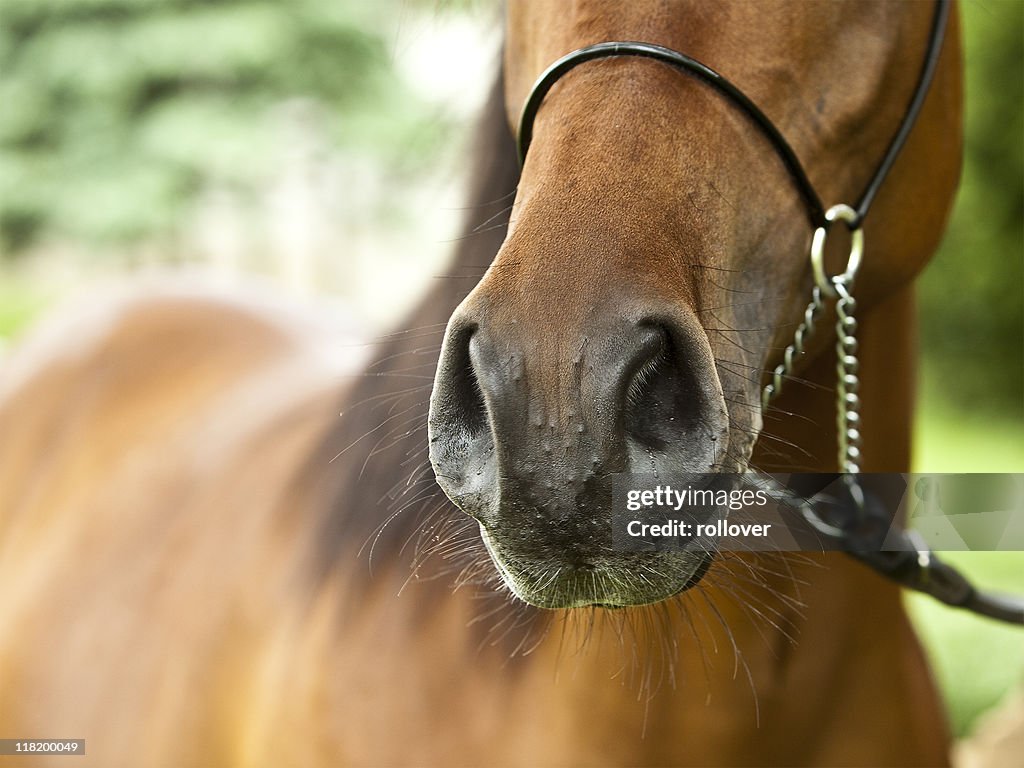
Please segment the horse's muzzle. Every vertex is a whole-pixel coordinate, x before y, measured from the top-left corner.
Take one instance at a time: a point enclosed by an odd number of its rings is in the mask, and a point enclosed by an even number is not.
[[[550,608],[586,604],[626,605],[659,601],[689,586],[708,563],[694,553],[659,553],[654,556],[616,551],[612,543],[612,483],[616,473],[657,474],[717,471],[727,451],[729,420],[710,348],[700,324],[677,311],[644,312],[590,329],[575,323],[544,323],[526,318],[493,317],[479,302],[466,302],[450,320],[436,376],[429,417],[430,457],[439,483],[451,500],[480,523],[489,550],[510,589],[529,602]]]

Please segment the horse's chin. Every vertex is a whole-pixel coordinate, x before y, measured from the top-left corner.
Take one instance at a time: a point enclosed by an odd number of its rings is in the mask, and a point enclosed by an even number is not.
[[[519,599],[538,608],[549,609],[566,609],[590,607],[617,609],[654,604],[670,599],[696,586],[707,572],[713,559],[713,554],[705,550],[685,552],[638,553],[616,553],[593,558],[593,562],[582,566],[559,562],[547,557],[543,559],[511,554],[485,527],[481,525],[482,539],[505,585]]]

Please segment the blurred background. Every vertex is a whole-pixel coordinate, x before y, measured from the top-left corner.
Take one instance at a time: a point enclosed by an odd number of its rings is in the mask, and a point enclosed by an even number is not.
[[[298,300],[344,305],[372,335],[384,332],[431,279],[441,275],[461,218],[465,138],[499,60],[501,9],[480,0],[0,0],[0,355],[43,311],[92,280],[174,266],[225,285],[256,281]],[[915,464],[920,472],[1024,472],[1024,3],[1020,0],[966,0],[967,154],[957,207],[944,246],[921,280],[922,377]],[[1024,676],[1024,633],[911,597],[910,606],[935,664],[958,734],[967,733],[978,716]],[[982,584],[1024,592],[1024,553],[953,553],[949,555]]]

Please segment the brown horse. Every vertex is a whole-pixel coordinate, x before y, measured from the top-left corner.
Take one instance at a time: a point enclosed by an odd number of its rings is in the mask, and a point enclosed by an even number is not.
[[[894,586],[840,555],[715,558],[674,563],[666,582],[653,586],[623,577],[630,562],[589,558],[584,520],[604,516],[593,483],[648,456],[660,466],[835,470],[834,361],[824,337],[771,411],[760,412],[762,373],[788,341],[811,285],[805,258],[810,233],[802,203],[763,133],[714,90],[657,62],[630,59],[590,62],[559,81],[542,106],[521,178],[509,126],[541,69],[567,51],[608,39],[637,39],[684,51],[728,75],[780,126],[826,200],[845,200],[862,189],[899,123],[919,72],[932,12],[931,3],[560,3],[523,0],[510,5],[504,76],[482,116],[470,228],[455,254],[455,278],[435,287],[352,386],[322,356],[320,341],[250,307],[172,294],[120,302],[91,322],[75,317],[24,348],[4,369],[0,410],[0,738],[86,738],[86,763],[98,765],[933,765],[947,762],[948,735],[932,681]],[[937,245],[957,182],[960,140],[960,39],[954,17],[921,117],[866,222],[868,250],[859,282],[865,470],[907,471],[913,394],[913,302],[910,281]],[[443,497],[428,458],[447,491],[484,523],[483,530]],[[428,444],[426,410],[437,368]],[[537,579],[538,563],[562,565]]]

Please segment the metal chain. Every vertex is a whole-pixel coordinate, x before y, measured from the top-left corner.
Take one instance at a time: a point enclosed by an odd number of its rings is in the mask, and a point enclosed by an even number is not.
[[[853,476],[860,472],[861,446],[858,345],[856,338],[857,322],[855,315],[857,304],[852,294],[853,284],[863,255],[863,233],[857,213],[847,205],[835,205],[825,213],[826,225],[815,229],[810,257],[816,284],[812,290],[812,297],[795,332],[793,341],[785,348],[782,361],[773,369],[771,381],[762,391],[762,412],[766,411],[771,401],[782,392],[785,378],[793,374],[797,356],[805,354],[805,344],[813,334],[824,306],[825,296],[836,298],[837,407],[838,461],[841,471],[847,474],[852,491],[857,484]],[[851,233],[851,249],[845,271],[831,277],[825,273],[824,250],[829,225],[838,220],[845,222]]]
[[[803,319],[794,333],[794,340],[785,349],[782,362],[773,370],[771,383],[765,386],[762,393],[762,410],[766,410],[771,400],[782,392],[785,377],[791,375],[795,367],[795,356],[803,355],[805,351],[804,346],[805,342],[814,333],[816,325],[824,306],[821,290],[816,285],[812,291],[812,299],[805,309]]]
[[[869,509],[860,477],[862,454],[861,446],[860,389],[856,309],[853,287],[863,252],[863,234],[857,213],[847,206],[837,205],[826,212],[826,225],[815,229],[810,257],[815,279],[811,300],[789,346],[784,350],[783,359],[772,371],[771,380],[762,391],[762,412],[767,411],[771,400],[782,392],[785,378],[793,374],[797,356],[805,354],[805,345],[815,330],[827,297],[836,299],[836,348],[838,461],[856,518],[838,527],[822,516],[810,500],[795,498],[791,492],[769,476],[761,475],[758,485],[784,504],[796,503],[804,518],[822,535],[842,543],[845,552],[900,584],[928,594],[947,604],[965,608],[975,613],[1006,622],[1024,625],[1024,600],[978,590],[955,568],[941,561],[916,532],[890,528],[888,535],[903,544],[892,549],[876,549],[877,544],[869,534],[866,539],[864,525],[874,516],[877,522],[879,511]],[[828,276],[824,263],[824,247],[829,225],[837,219],[845,222],[851,233],[851,249],[846,268],[842,274]],[[887,524],[892,521],[885,517],[880,521]]]
[[[845,280],[833,279],[833,285],[839,297],[836,305],[837,401],[837,428],[839,439],[839,460],[841,472],[855,474],[860,473],[861,449],[858,345],[856,334],[858,324],[854,315],[857,305]]]

